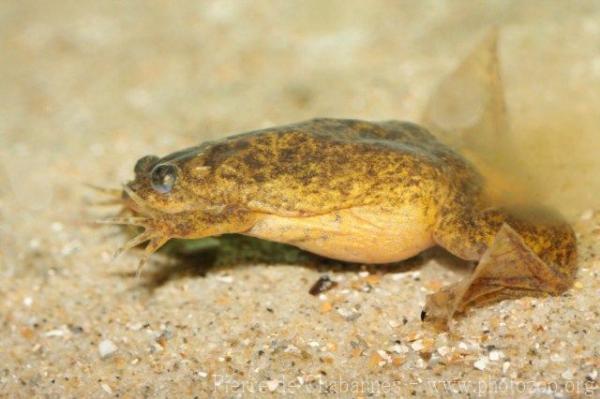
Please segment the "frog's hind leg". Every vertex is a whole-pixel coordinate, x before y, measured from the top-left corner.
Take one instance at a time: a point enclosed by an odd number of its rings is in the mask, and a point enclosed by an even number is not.
[[[507,299],[531,296],[557,295],[568,289],[573,280],[573,273],[567,273],[563,270],[543,261],[525,242],[521,235],[511,228],[508,224],[504,223],[499,231],[490,247],[486,250],[474,272],[470,277],[428,296],[426,305],[422,315],[423,319],[444,324],[456,314],[461,313],[471,306],[481,306]]]

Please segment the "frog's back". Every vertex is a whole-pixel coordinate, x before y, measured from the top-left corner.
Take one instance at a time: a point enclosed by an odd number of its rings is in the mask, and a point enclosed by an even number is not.
[[[462,159],[436,140],[428,131],[412,123],[393,121],[377,122],[337,119],[314,119],[305,122],[247,133],[230,137],[207,147],[201,159],[204,166],[209,166],[217,178],[234,183],[249,206],[257,210],[275,213],[305,215],[326,213],[335,210],[377,203],[398,206],[400,202],[437,199],[448,195],[440,192],[448,189],[446,183],[467,180],[476,180],[474,172]]]
[[[261,142],[268,144],[277,143],[279,149],[288,149],[295,146],[295,150],[299,151],[312,145],[332,147],[345,146],[350,146],[356,149],[360,148],[375,147],[379,150],[387,150],[402,154],[411,154],[418,150],[425,152],[444,148],[431,133],[422,127],[410,122],[392,120],[380,122],[375,122],[352,119],[317,118],[293,124],[258,130],[227,137],[226,142],[237,142],[252,141],[260,146]]]

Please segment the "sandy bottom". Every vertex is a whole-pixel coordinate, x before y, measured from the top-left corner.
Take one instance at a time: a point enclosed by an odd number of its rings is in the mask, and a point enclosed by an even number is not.
[[[455,323],[448,334],[425,329],[419,317],[426,295],[466,275],[470,268],[439,251],[431,251],[402,265],[382,268],[283,264],[227,264],[205,270],[197,265],[202,261],[157,254],[139,279],[135,277],[136,251],[111,262],[111,254],[126,238],[119,229],[94,226],[89,221],[106,212],[85,205],[94,195],[81,184],[87,182],[116,186],[130,178],[135,160],[149,153],[163,154],[228,134],[317,116],[415,120],[437,80],[448,72],[494,22],[502,25],[508,71],[524,70],[524,74],[510,74],[508,98],[520,117],[546,118],[530,104],[554,104],[543,88],[558,83],[571,85],[565,99],[579,97],[600,102],[600,63],[597,45],[600,39],[600,8],[589,2],[568,2],[568,10],[543,2],[301,2],[162,2],[14,1],[0,4],[0,100],[0,397],[251,397],[319,394],[332,397],[417,396],[581,397],[599,395],[600,340],[600,215],[592,204],[571,214],[580,240],[580,270],[574,288],[560,297],[515,300],[472,311]],[[337,287],[317,297],[308,294],[309,287],[324,273],[337,282]],[[546,65],[549,78],[535,86],[535,66]],[[591,113],[584,106],[575,109],[584,116]]]

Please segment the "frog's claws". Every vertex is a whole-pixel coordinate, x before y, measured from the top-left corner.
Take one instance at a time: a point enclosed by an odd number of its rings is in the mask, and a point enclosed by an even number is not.
[[[109,189],[110,193],[125,193],[140,209],[135,213],[143,216],[124,216],[124,211],[114,217],[96,220],[96,223],[104,224],[136,226],[143,227],[145,230],[128,241],[115,252],[112,257],[113,261],[125,252],[145,242],[148,242],[143,255],[137,267],[136,276],[139,277],[143,267],[152,253],[156,251],[169,240],[170,235],[160,233],[161,228],[157,228],[156,220],[154,220],[157,212],[150,208],[144,200],[127,185],[123,185],[122,191]],[[89,185],[92,188],[105,191],[100,187]],[[114,198],[107,202],[118,201]],[[121,203],[124,201],[119,197]]]
[[[435,293],[428,296],[422,315],[424,320],[447,326],[448,322],[458,313],[462,313],[471,306],[480,306],[497,302],[501,300],[526,296],[558,295],[567,289],[572,281],[572,277],[563,275],[555,268],[541,260],[526,244],[518,233],[505,223],[497,234],[493,243],[483,255],[473,275],[459,282],[446,287]]]
[[[169,240],[169,237],[163,236],[158,236],[151,231],[145,231],[129,240],[114,253],[112,258],[113,262],[115,260],[124,253],[133,248],[147,241],[148,241],[143,254],[138,264],[136,271],[136,277],[140,277],[142,268],[146,263],[150,256]]]
[[[148,243],[140,260],[136,272],[136,276],[138,279],[141,275],[141,272],[144,266],[151,255],[166,243],[170,239],[167,237],[155,237],[150,239],[150,242]]]
[[[107,196],[108,198],[100,200],[94,200],[86,199],[85,201],[87,205],[94,206],[104,206],[119,205],[123,204],[122,194],[122,190],[117,188],[111,187],[105,187],[92,184],[88,183],[81,183],[85,186],[91,189],[100,194]]]
[[[121,255],[125,252],[141,244],[154,238],[154,237],[149,231],[144,231],[144,232],[136,236],[128,241],[121,247],[115,252],[112,259],[115,260]]]
[[[99,193],[105,194],[110,196],[119,197],[120,197],[122,192],[121,189],[112,187],[106,187],[93,184],[89,183],[81,183],[85,186]]]
[[[88,199],[84,200],[86,205],[93,206],[105,206],[120,205],[124,204],[121,198],[109,198],[111,199],[101,200],[97,200],[93,201]]]

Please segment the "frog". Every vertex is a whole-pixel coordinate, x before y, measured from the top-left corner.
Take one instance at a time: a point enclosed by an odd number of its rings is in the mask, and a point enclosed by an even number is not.
[[[160,158],[153,155],[142,157],[134,166],[135,179],[124,185],[121,200],[133,215],[117,217],[108,222],[141,226],[145,230],[122,247],[123,251],[148,241],[142,262],[171,238],[196,239],[234,233],[289,244],[322,256],[355,263],[384,264],[406,260],[435,245],[462,259],[479,262],[471,277],[429,296],[422,314],[424,320],[443,321],[473,305],[514,297],[562,293],[572,284],[576,267],[576,238],[570,224],[548,210],[534,210],[506,209],[489,204],[485,195],[485,181],[470,162],[438,140],[424,128],[414,123],[397,121],[372,122],[350,119],[318,118],[298,123],[253,131],[202,144]]]
[[[496,204],[489,194],[489,181],[480,173],[476,164],[445,143],[420,124],[398,120],[372,121],[352,119],[316,118],[301,122],[255,130],[211,141],[161,157],[149,154],[138,160],[134,168],[134,179],[115,192],[127,212],[104,222],[143,227],[143,231],[123,245],[119,253],[147,242],[139,267],[157,250],[172,238],[197,239],[228,234],[240,234],[291,245],[328,258],[362,264],[389,264],[413,257],[434,246],[439,246],[458,258],[477,264],[470,276],[428,295],[420,319],[442,327],[471,308],[509,299],[531,296],[559,295],[569,289],[576,277],[577,241],[572,227],[560,214],[538,205],[514,206]]]

